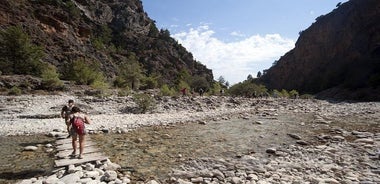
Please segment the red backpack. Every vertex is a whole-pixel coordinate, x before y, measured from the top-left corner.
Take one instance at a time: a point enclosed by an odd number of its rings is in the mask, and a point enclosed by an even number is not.
[[[84,135],[85,133],[85,126],[84,124],[85,120],[81,117],[74,116],[71,120],[71,122],[72,126],[78,135]]]

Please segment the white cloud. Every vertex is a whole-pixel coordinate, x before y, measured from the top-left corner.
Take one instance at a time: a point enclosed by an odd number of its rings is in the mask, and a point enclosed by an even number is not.
[[[213,74],[216,79],[222,76],[232,84],[245,80],[249,74],[255,77],[258,71],[261,71],[270,67],[274,61],[278,59],[288,51],[294,47],[295,42],[290,39],[283,38],[278,34],[268,34],[264,36],[258,35],[247,36],[244,40],[229,43],[221,41],[213,36],[215,32],[206,25],[203,25],[197,28],[190,28],[187,32],[182,32],[172,35],[180,43],[189,51],[194,55],[195,59],[206,65],[209,68],[213,70]]]
[[[241,32],[234,31],[230,33],[230,35],[238,37],[245,37],[245,34],[239,33]]]

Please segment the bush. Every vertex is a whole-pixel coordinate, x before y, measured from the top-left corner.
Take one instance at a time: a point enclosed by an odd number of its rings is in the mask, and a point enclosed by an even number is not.
[[[289,93],[290,97],[293,98],[298,98],[299,96],[299,95],[298,91],[294,90],[291,90]]]
[[[153,77],[146,77],[143,79],[143,83],[141,89],[153,89],[157,88],[158,84],[157,79]]]
[[[302,99],[314,99],[314,96],[310,94],[304,94],[299,97]]]
[[[118,96],[126,96],[130,95],[131,92],[129,88],[125,88],[123,89],[118,89]]]
[[[42,48],[32,44],[27,34],[23,32],[22,28],[19,26],[13,26],[4,30],[0,30],[0,61],[1,71],[5,74],[24,74],[36,76],[42,75],[41,74],[43,67],[41,60],[44,56],[44,53]]]
[[[22,90],[19,88],[15,86],[11,88],[8,93],[10,95],[21,95],[22,94]]]
[[[160,88],[160,94],[163,96],[173,96],[177,93],[176,92],[173,88],[169,88],[169,86],[165,84]]]
[[[63,89],[64,84],[63,83],[59,78],[59,75],[56,70],[56,67],[52,65],[48,64],[42,72],[41,76],[42,78],[42,87],[47,90],[59,90]]]
[[[254,97],[266,96],[267,94],[267,88],[263,85],[258,85],[250,81],[246,80],[247,81],[241,82],[230,87],[227,92],[228,93],[234,96]]]
[[[88,64],[85,60],[81,59],[73,62],[68,65],[65,74],[65,78],[76,82],[76,84],[83,85],[87,85],[100,84],[104,83],[105,80],[103,74],[100,70],[99,64],[94,62],[88,62]]]
[[[96,96],[103,97],[109,95],[108,92],[109,87],[108,83],[107,83],[102,80],[95,80],[91,85],[91,87],[99,91],[99,94]]]
[[[288,98],[290,97],[290,95],[287,90],[283,89],[281,91],[281,97]]]
[[[155,100],[150,95],[144,94],[135,94],[133,97],[134,102],[138,105],[139,110],[141,113],[145,113],[149,110],[153,110],[155,108],[156,104]]]

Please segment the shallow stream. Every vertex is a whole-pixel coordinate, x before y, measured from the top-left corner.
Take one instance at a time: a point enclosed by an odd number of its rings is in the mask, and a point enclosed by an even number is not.
[[[89,135],[98,145],[100,149],[109,157],[112,162],[117,163],[122,166],[123,171],[130,174],[133,181],[145,181],[149,179],[154,179],[158,181],[163,181],[168,178],[168,174],[174,169],[178,168],[187,161],[194,159],[205,157],[224,158],[234,157],[247,154],[265,155],[265,150],[270,147],[276,147],[276,145],[294,143],[294,140],[287,136],[288,133],[296,133],[302,136],[304,132],[299,132],[301,123],[312,117],[304,114],[301,116],[291,115],[279,115],[275,118],[254,116],[248,120],[236,119],[217,121],[211,121],[204,124],[193,123],[179,124],[165,127],[161,126],[139,128],[139,129],[123,134],[107,134]],[[45,175],[52,171],[54,159],[54,153],[45,153],[46,149],[44,146],[48,143],[53,143],[54,139],[42,135],[38,136],[0,137],[1,145],[0,150],[0,183],[13,183],[17,180]],[[38,150],[34,152],[23,151],[24,147],[29,145],[38,146]]]
[[[45,145],[49,143],[53,144],[55,140],[54,138],[50,138],[43,135],[36,135],[34,136],[18,136],[0,137],[0,183],[13,183],[17,180],[27,179],[32,177],[36,177],[46,175],[53,169],[54,161],[54,153],[47,153]],[[39,148],[35,151],[23,151],[26,146],[36,146]]]
[[[223,158],[234,157],[246,154],[265,154],[265,150],[270,147],[281,144],[287,144],[293,141],[286,133],[298,130],[299,123],[294,122],[304,118],[283,116],[280,121],[273,119],[258,119],[245,120],[239,119],[209,122],[205,125],[193,123],[189,124],[181,124],[170,127],[146,127],[124,134],[94,135],[91,138],[96,141],[103,152],[110,157],[111,161],[120,164],[124,170],[130,171],[134,180],[140,180],[144,181],[151,179],[162,181],[167,178],[172,169],[178,168],[188,160],[205,157]],[[263,123],[258,125],[257,121]]]

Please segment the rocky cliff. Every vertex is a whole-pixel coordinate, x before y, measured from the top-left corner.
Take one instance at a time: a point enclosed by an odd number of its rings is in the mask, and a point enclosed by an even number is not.
[[[140,0],[19,0],[2,0],[0,4],[0,21],[1,29],[5,29],[10,26],[21,25],[23,29],[30,37],[34,44],[42,46],[46,54],[43,60],[53,64],[60,70],[64,70],[64,65],[78,59],[84,59],[99,62],[104,73],[110,78],[114,77],[117,72],[117,65],[123,62],[127,62],[130,56],[136,57],[139,62],[142,63],[148,75],[152,74],[161,75],[161,79],[163,83],[171,83],[176,80],[179,73],[184,70],[193,76],[201,76],[205,78],[209,81],[213,81],[212,71],[208,69],[200,63],[194,60],[192,54],[170,37],[170,33],[166,30],[158,30],[153,20],[150,19],[144,9]]]
[[[318,93],[322,97],[329,97],[345,99],[366,100],[380,100],[380,0],[353,0],[336,6],[338,7],[330,13],[319,17],[316,20],[309,28],[301,32],[294,49],[288,52],[275,63],[271,68],[264,72],[264,75],[258,80],[264,83],[270,88],[275,89],[296,89],[303,93],[310,93],[314,94]]]

